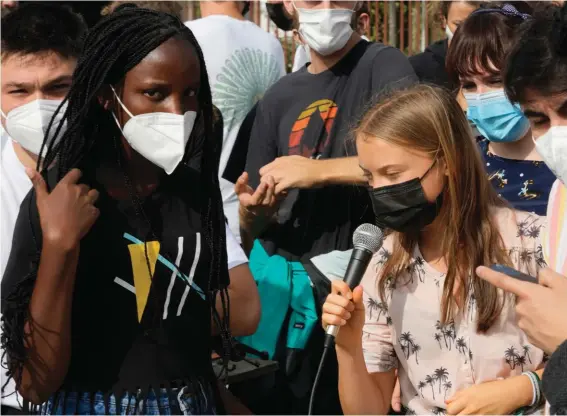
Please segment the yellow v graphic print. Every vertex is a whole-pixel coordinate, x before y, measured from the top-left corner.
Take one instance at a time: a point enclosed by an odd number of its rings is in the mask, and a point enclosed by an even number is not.
[[[195,252],[189,275],[185,275],[178,269],[183,255],[183,237],[178,238],[178,253],[174,264],[160,254],[161,245],[159,241],[150,241],[145,243],[128,233],[124,233],[124,238],[131,243],[127,245],[130,256],[132,268],[133,285],[117,276],[114,282],[136,296],[136,302],[138,321],[141,322],[148,299],[157,262],[172,272],[164,305],[163,320],[167,319],[173,288],[177,279],[183,283],[183,293],[178,307],[176,316],[180,316],[191,288],[203,301],[207,301],[205,293],[193,280],[201,251],[201,233],[195,233]]]
[[[158,259],[160,247],[159,241],[151,241],[151,242],[136,244],[130,244],[128,247],[130,253],[137,305],[138,320],[141,322],[143,314],[148,298],[151,285],[151,279],[154,274],[156,264]]]

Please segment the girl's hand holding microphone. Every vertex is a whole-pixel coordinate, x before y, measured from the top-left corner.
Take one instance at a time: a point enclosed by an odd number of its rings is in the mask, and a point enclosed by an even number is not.
[[[341,328],[335,340],[336,346],[345,352],[352,353],[356,352],[362,348],[362,331],[365,321],[365,311],[363,301],[363,291],[361,285],[352,290],[343,280],[336,280],[332,282],[332,292],[327,298],[323,306],[322,322],[325,329],[330,325],[334,325]]]

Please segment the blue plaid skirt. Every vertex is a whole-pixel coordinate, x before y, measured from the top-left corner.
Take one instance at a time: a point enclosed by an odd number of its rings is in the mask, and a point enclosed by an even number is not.
[[[140,390],[135,394],[125,393],[118,401],[112,393],[107,396],[99,392],[92,394],[60,391],[41,406],[33,406],[30,413],[45,415],[216,415],[215,394],[210,383],[198,382],[191,387],[150,390],[144,396]],[[160,392],[157,396],[156,391]]]

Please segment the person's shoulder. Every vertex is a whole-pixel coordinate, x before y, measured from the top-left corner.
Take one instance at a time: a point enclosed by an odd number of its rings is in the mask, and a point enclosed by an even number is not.
[[[268,32],[252,22],[248,21],[241,21],[243,35],[249,40],[250,46],[258,49],[262,49],[272,54],[275,52],[279,54],[283,54],[283,49],[280,40],[272,33]]]
[[[400,58],[404,60],[407,61],[407,57],[402,51],[397,48],[390,45],[385,44],[381,42],[370,42],[366,49],[365,54],[369,54],[374,55],[374,59],[383,58],[385,54],[389,57]]]
[[[431,53],[427,51],[423,51],[423,52],[408,57],[408,59],[413,66],[416,67],[420,67],[426,64],[429,64],[433,59],[433,57]]]
[[[207,18],[199,18],[201,19],[190,20],[185,22],[184,24],[192,31],[198,30],[199,29],[203,27],[207,24]]]
[[[418,78],[406,55],[401,51],[394,47],[380,43],[372,43],[367,47],[362,61],[366,63],[360,66],[360,71],[368,72],[372,74],[372,86],[380,89],[377,93],[382,94],[388,90],[395,89],[406,88],[411,86],[418,82]]]
[[[422,52],[408,57],[409,62],[417,73],[425,73],[433,70],[436,71],[441,69],[442,65],[435,59],[435,56],[430,50],[426,50]]]
[[[435,61],[443,61],[446,54],[447,46],[447,39],[441,39],[428,46],[424,51],[409,57],[410,62],[428,61],[427,62],[434,60]]]
[[[297,82],[303,78],[308,74],[306,68],[302,68],[295,72],[289,73],[278,79],[265,93],[260,102],[260,107],[270,107],[274,105],[279,107],[283,98],[288,97],[292,97],[297,88]]]

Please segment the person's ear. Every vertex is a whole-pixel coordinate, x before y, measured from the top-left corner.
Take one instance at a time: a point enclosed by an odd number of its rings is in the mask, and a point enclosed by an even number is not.
[[[449,175],[449,170],[446,161],[444,157],[441,157],[438,163],[440,164],[441,172],[443,172],[443,175],[448,177]]]
[[[362,13],[359,17],[357,22],[358,26],[358,31],[360,35],[369,35],[370,31],[369,32],[370,26],[370,16],[366,13]]]

